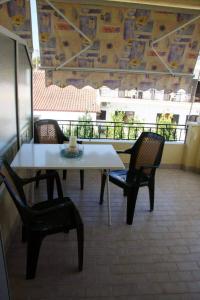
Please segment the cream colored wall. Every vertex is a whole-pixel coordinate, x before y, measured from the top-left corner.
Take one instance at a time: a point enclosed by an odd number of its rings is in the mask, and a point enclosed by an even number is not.
[[[190,124],[188,130],[187,137],[184,150],[183,169],[193,171],[197,172],[200,172],[200,124],[194,123],[196,124]]]
[[[168,167],[180,168],[182,167],[184,151],[184,144],[182,143],[170,143],[166,142],[164,148],[161,164],[161,166]]]
[[[161,164],[162,167],[167,167],[171,168],[172,167],[177,168],[181,168],[184,150],[184,144],[180,143],[165,143]],[[131,146],[130,144],[125,144],[123,145],[114,145],[115,149],[118,150],[124,150]],[[121,155],[121,157],[124,163],[128,163],[129,161],[129,156],[127,155]]]
[[[171,142],[171,143],[166,142],[164,147],[162,159],[161,164],[162,167],[167,167],[171,168],[172,167],[177,168],[181,168],[182,167],[184,151],[184,144],[182,143]],[[99,142],[100,141],[95,141],[95,143],[111,143],[116,150],[124,150],[129,148],[132,147],[133,143],[132,142],[110,141],[105,141],[106,140]],[[123,162],[127,164],[129,161],[129,155],[121,155]],[[90,141],[89,141],[83,143],[94,143],[94,139]]]
[[[3,238],[5,247],[7,250],[7,246],[8,247],[13,234],[15,234],[17,229],[20,222],[20,218],[19,214],[11,197],[7,191],[6,188],[3,183],[2,183],[0,187],[0,225]],[[25,170],[25,171],[18,172],[18,175],[23,178],[25,178],[30,177],[30,173]],[[27,196],[27,198],[30,194],[31,189],[31,185],[27,185],[24,190]]]
[[[8,194],[6,190],[3,186],[1,186],[0,197],[0,225],[3,239],[5,247],[6,248],[8,247],[12,233],[14,233],[15,232],[16,224],[18,224],[19,220],[19,216],[14,204],[12,200]]]

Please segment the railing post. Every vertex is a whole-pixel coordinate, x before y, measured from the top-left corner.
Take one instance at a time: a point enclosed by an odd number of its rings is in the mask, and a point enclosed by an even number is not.
[[[109,139],[129,139],[136,140],[140,132],[147,131],[159,133],[165,136],[166,140],[177,141],[181,141],[185,142],[187,134],[187,125],[166,124],[154,123],[134,123],[112,122],[103,122],[93,121],[61,120],[58,121],[60,127],[64,134],[71,135],[73,131],[77,136],[79,138],[85,139],[86,138],[94,139],[95,137],[96,127],[98,132],[98,138],[100,139],[104,138]],[[108,134],[110,129],[110,131],[113,135]],[[103,131],[103,137],[102,133]],[[185,134],[182,133],[185,132]]]
[[[114,138],[115,140],[116,127],[116,123],[114,123]]]

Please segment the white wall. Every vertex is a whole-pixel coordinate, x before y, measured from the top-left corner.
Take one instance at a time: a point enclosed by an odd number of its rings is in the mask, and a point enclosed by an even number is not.
[[[109,104],[106,105],[106,107],[101,107],[101,110],[107,110],[106,119],[111,121],[111,114],[118,110],[121,111],[134,111],[136,116],[138,117],[140,121],[152,123],[156,122],[157,113],[170,113],[179,115],[179,124],[185,124],[186,118],[190,111],[191,103],[187,102],[180,102],[149,100],[136,99],[118,98],[109,98]],[[78,118],[83,116],[86,112],[63,112],[41,111],[34,111],[34,117],[37,117],[41,119],[45,119],[68,120],[78,120]],[[199,115],[200,111],[200,103],[194,103],[192,109],[191,114],[195,115]],[[89,113],[89,114],[94,122],[96,119],[96,113]],[[101,101],[105,103],[108,98],[106,97],[101,97]]]
[[[152,123],[156,122],[157,113],[164,113],[179,114],[179,124],[185,124],[186,118],[190,111],[191,106],[191,102],[179,102],[156,100],[150,100],[119,98],[110,98],[109,103],[105,106],[101,106],[101,110],[106,110],[107,112],[106,116],[107,120],[111,120],[111,114],[118,110],[121,111],[134,111],[136,116],[142,121]],[[200,103],[194,103],[192,109],[191,114],[199,115],[200,111]],[[105,102],[108,101],[108,97],[101,97],[101,102]]]
[[[78,120],[78,118],[84,116],[85,114],[85,112],[63,112],[45,111],[34,111],[34,118],[37,117],[40,119],[47,119],[64,120]],[[89,114],[94,122],[96,119],[96,113],[89,113]]]

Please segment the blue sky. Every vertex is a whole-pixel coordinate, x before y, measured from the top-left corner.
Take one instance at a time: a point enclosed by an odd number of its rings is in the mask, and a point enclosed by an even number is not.
[[[39,54],[39,47],[38,30],[37,17],[36,8],[36,4],[35,0],[31,0],[30,2],[31,6],[32,23],[33,40],[33,50],[34,48],[33,56],[38,56]]]

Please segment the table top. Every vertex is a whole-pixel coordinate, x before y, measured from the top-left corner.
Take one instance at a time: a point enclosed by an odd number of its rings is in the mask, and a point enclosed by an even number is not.
[[[125,169],[124,165],[119,156],[116,152],[112,145],[90,144],[83,144],[83,153],[81,157],[77,158],[66,158],[61,155],[61,151],[67,147],[67,144],[34,144],[23,144],[22,146],[16,155],[11,165],[15,168],[32,169],[108,169],[112,170],[117,169]]]

